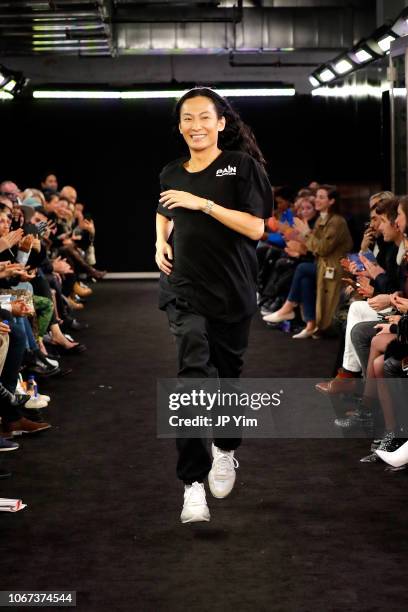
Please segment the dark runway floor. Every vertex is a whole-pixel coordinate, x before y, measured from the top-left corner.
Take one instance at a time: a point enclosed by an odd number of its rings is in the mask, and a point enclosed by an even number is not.
[[[235,490],[225,501],[208,497],[212,518],[210,524],[183,526],[179,522],[183,488],[175,477],[175,443],[155,438],[155,378],[175,375],[175,353],[164,315],[156,309],[156,285],[151,282],[100,282],[83,316],[93,326],[76,337],[88,345],[87,354],[69,358],[75,372],[68,378],[42,386],[54,396],[47,415],[54,428],[34,438],[23,438],[19,452],[1,454],[1,462],[14,472],[12,479],[0,482],[1,497],[21,497],[29,506],[18,514],[1,514],[1,590],[76,590],[80,611],[291,611],[400,611],[408,609],[406,570],[408,516],[406,475],[384,473],[384,466],[358,463],[368,446],[365,440],[248,440],[237,453],[240,463]],[[330,376],[336,352],[335,341],[294,341],[280,332],[268,331],[255,319],[245,376]]]

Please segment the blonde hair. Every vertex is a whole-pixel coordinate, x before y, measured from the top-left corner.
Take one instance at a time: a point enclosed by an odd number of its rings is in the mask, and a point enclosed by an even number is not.
[[[44,205],[45,201],[45,197],[43,193],[39,190],[35,188],[28,188],[26,189],[25,189],[22,195],[22,200],[24,201],[25,199],[32,198],[36,199],[41,205]]]
[[[370,211],[375,205],[375,207],[380,204],[384,202],[392,199],[395,198],[395,194],[390,191],[382,191],[375,194],[374,194],[370,197],[369,201]]]

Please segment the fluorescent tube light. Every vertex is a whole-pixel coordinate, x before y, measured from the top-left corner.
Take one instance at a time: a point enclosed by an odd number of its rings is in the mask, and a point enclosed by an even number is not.
[[[33,90],[33,97],[37,99],[129,99],[161,99],[170,98],[177,99],[190,90],[176,91],[165,90],[153,91],[77,91],[45,90]],[[216,90],[220,95],[228,97],[273,97],[277,96],[290,97],[295,96],[296,92],[294,88],[251,88],[245,89],[241,88],[239,89],[220,89]]]

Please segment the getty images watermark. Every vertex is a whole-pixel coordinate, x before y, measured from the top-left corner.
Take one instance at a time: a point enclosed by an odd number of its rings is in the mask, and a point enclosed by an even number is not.
[[[377,437],[382,433],[375,430],[375,420],[364,419],[350,427],[344,427],[345,420],[359,405],[358,397],[363,391],[363,382],[354,395],[330,396],[317,392],[316,385],[322,379],[244,379],[158,379],[157,384],[157,435],[161,438],[328,438],[356,437],[361,438]],[[408,394],[408,378],[402,379],[388,379],[386,383],[397,413],[408,420],[405,399]],[[403,428],[408,432],[408,422]]]
[[[169,416],[169,426],[174,427],[210,427],[223,428],[231,424],[237,427],[258,427],[258,417],[249,417],[242,413],[242,409],[248,409],[256,411],[266,407],[276,407],[280,405],[281,401],[280,393],[256,392],[251,393],[232,391],[224,391],[220,388],[214,392],[207,391],[203,388],[170,393],[168,406],[170,411],[181,411],[181,414],[174,414]],[[185,416],[186,409],[197,409],[197,414],[193,416]],[[204,412],[211,412],[217,416],[209,416]]]

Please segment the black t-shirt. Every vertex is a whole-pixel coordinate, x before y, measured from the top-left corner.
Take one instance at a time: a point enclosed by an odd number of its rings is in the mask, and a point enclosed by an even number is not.
[[[174,220],[173,245],[173,269],[168,279],[168,286],[174,294],[187,300],[197,312],[209,318],[234,322],[253,314],[256,309],[256,279],[257,275],[256,242],[227,227],[212,217],[200,211],[189,210],[181,207],[170,210],[159,205],[156,212]],[[248,154],[237,151],[224,151],[203,171],[189,173],[183,166],[188,158],[179,159],[167,165],[160,174],[161,191],[169,189],[184,191],[213,201],[223,207],[248,213],[263,219],[271,216],[272,204],[272,190],[264,169]]]

